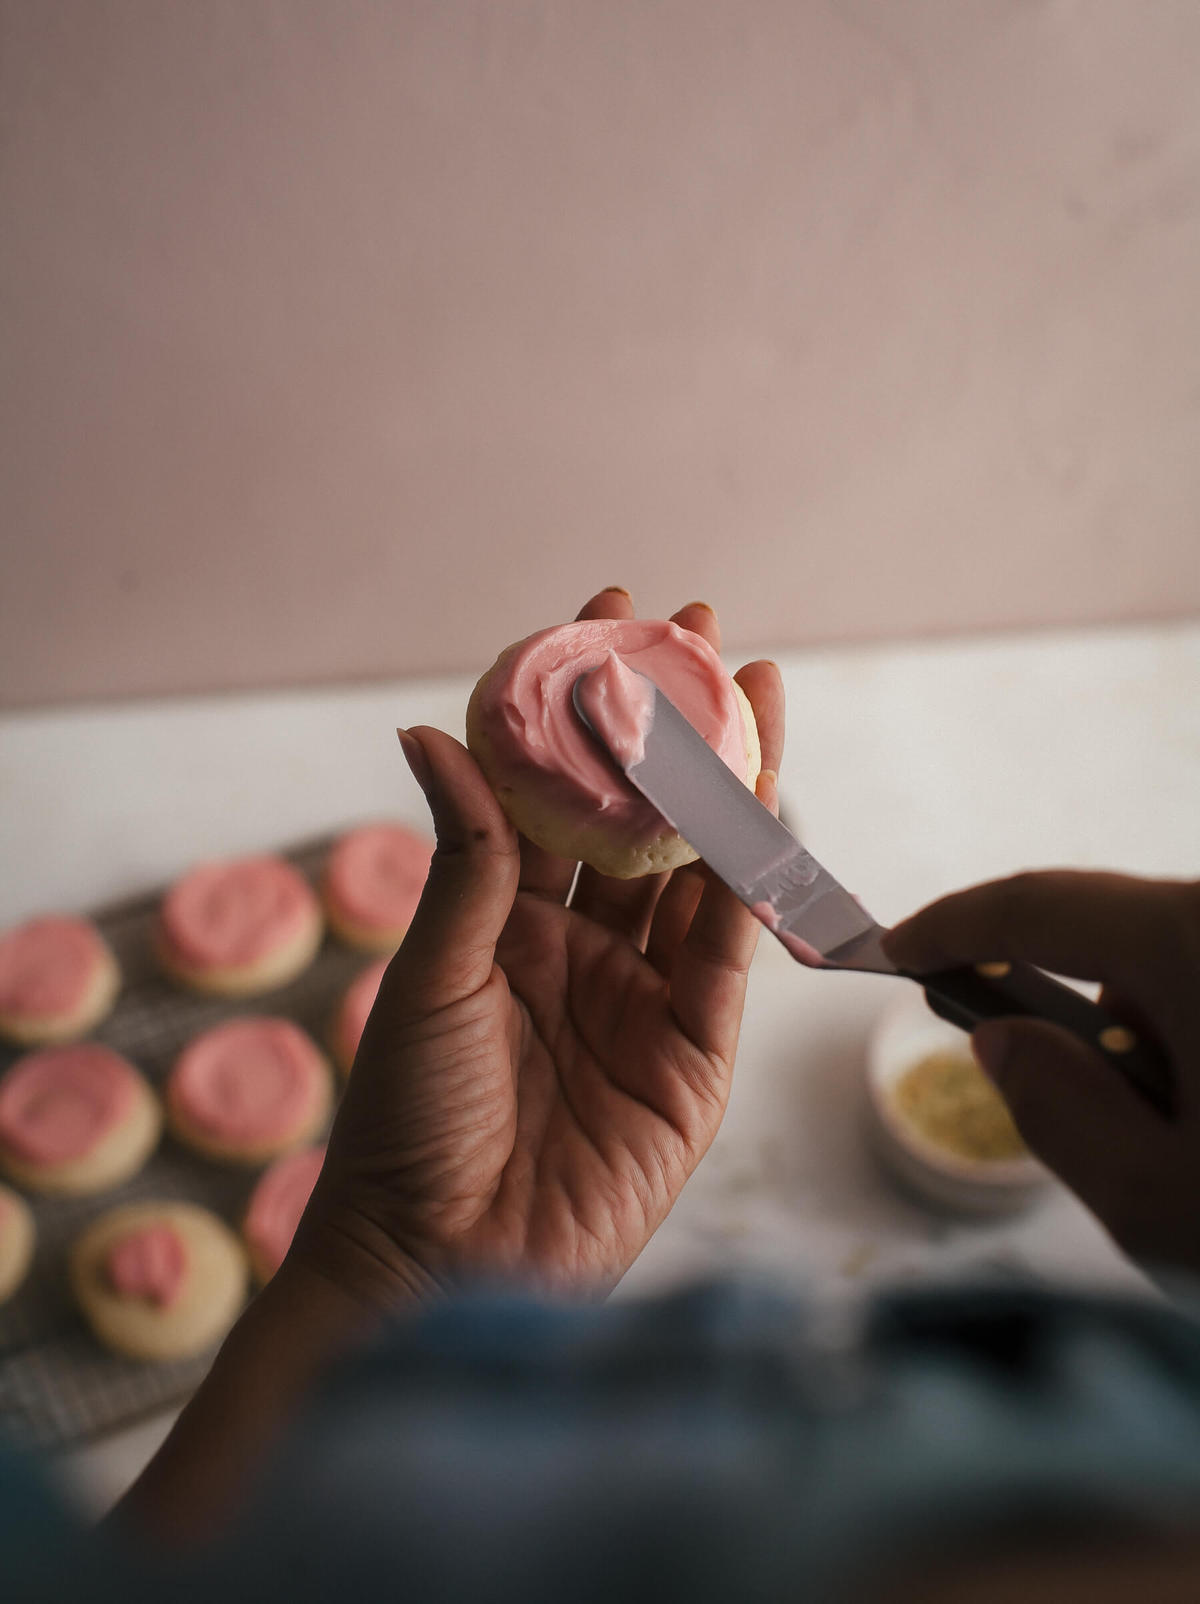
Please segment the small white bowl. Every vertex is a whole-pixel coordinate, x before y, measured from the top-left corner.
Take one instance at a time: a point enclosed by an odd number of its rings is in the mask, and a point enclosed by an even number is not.
[[[931,1013],[920,990],[914,985],[882,1012],[869,1040],[866,1075],[870,1121],[876,1147],[895,1176],[927,1200],[955,1211],[979,1214],[1012,1213],[1028,1205],[1049,1181],[1049,1173],[1032,1155],[1002,1160],[974,1160],[962,1157],[925,1138],[897,1108],[892,1089],[903,1074],[928,1054],[949,1049],[964,1051],[967,1045],[964,1033]]]

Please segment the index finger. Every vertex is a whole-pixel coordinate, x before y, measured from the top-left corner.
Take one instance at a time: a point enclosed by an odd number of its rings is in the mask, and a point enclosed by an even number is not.
[[[885,951],[902,968],[917,974],[973,962],[1023,960],[1065,976],[1100,981],[1139,994],[1177,983],[1180,954],[1175,940],[1177,884],[1109,873],[1061,870],[1023,873],[946,896],[898,925],[884,940]]]

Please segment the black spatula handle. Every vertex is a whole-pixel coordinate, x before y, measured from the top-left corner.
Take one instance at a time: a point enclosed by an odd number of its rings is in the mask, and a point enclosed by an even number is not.
[[[1081,994],[1030,964],[1016,962],[983,964],[911,976],[924,990],[931,1009],[950,1022],[968,1031],[991,1019],[1022,1016],[1041,1019],[1069,1030],[1101,1054],[1163,1117],[1171,1118],[1175,1111],[1174,1083],[1169,1064],[1156,1045],[1117,1020]]]

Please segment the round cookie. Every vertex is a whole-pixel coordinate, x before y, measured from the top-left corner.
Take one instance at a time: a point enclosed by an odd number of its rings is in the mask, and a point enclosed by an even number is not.
[[[157,940],[158,957],[170,976],[192,989],[207,994],[235,997],[257,995],[286,985],[309,966],[321,942],[322,921],[319,903],[304,877],[282,858],[268,855],[197,865],[168,891],[161,908]]]
[[[94,1221],[73,1246],[69,1262],[70,1282],[79,1305],[97,1338],[114,1352],[140,1360],[168,1360],[189,1357],[207,1350],[226,1333],[241,1308],[247,1289],[246,1259],[235,1236],[215,1215],[195,1205],[173,1202],[148,1202],[114,1209]]]
[[[329,1043],[335,1063],[345,1077],[350,1073],[364,1028],[390,960],[385,958],[374,961],[362,970],[349,986],[342,998],[330,1029]]]
[[[0,1305],[20,1287],[32,1260],[36,1234],[32,1212],[21,1196],[0,1184]]]
[[[275,1161],[261,1176],[252,1193],[244,1216],[242,1230],[254,1274],[260,1285],[269,1281],[283,1261],[321,1170],[326,1150],[323,1145],[287,1155]]]
[[[414,915],[428,873],[433,847],[427,837],[398,823],[373,823],[345,833],[332,847],[322,879],[322,899],[329,926],[343,942],[366,953],[392,953],[399,945]]]
[[[290,1020],[266,1016],[233,1019],[201,1033],[184,1048],[169,1077],[165,1094],[169,1128],[179,1140],[205,1156],[219,1161],[257,1166],[312,1141],[326,1123],[332,1100],[332,1080],[328,1063],[311,1039]]]
[[[87,1195],[107,1190],[126,1180],[141,1168],[157,1144],[161,1129],[161,1111],[152,1090],[133,1066],[116,1052],[94,1042],[44,1048],[19,1058],[0,1081],[0,1168],[23,1189],[50,1195]]]
[[[90,920],[71,916],[50,915],[30,920],[0,936],[0,1034],[12,1042],[29,1047],[61,1043],[83,1036],[110,1012],[120,985],[120,973],[112,952]]]
[[[614,660],[646,675],[665,692],[741,780],[753,788],[762,760],[751,706],[706,640],[669,622],[642,620],[590,620],[541,631],[507,649],[477,684],[467,708],[467,744],[513,825],[530,840],[561,857],[580,860],[612,877],[631,878],[692,863],[697,855],[623,777],[576,715],[570,696],[577,676]]]

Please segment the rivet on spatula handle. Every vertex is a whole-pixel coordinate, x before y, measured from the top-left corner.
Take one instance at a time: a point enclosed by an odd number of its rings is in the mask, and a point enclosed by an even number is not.
[[[1109,1015],[1094,1002],[1036,967],[1020,962],[988,962],[926,975],[911,975],[924,989],[930,1005],[936,1013],[968,1032],[990,1019],[1021,1017],[1040,1019],[1064,1028],[1103,1054],[1110,1064],[1164,1117],[1173,1117],[1175,1106],[1174,1087],[1170,1067],[1158,1047]]]

